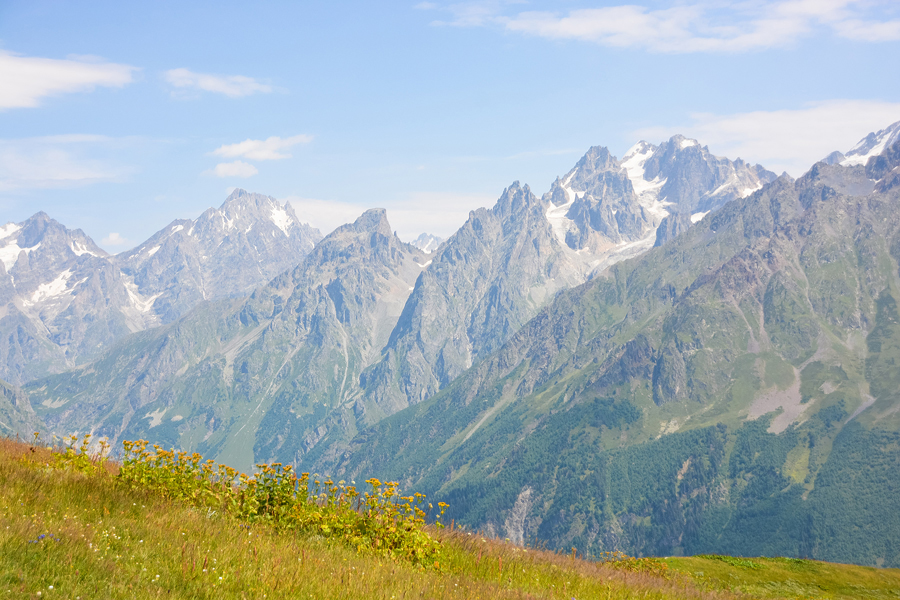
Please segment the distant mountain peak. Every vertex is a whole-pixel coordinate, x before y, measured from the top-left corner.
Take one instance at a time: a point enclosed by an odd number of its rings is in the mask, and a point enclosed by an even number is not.
[[[412,245],[429,254],[435,251],[446,239],[429,233],[423,233],[409,243]]]
[[[140,293],[156,299],[153,306],[165,323],[173,320],[200,301],[248,293],[277,275],[296,266],[322,237],[319,231],[301,222],[288,202],[281,203],[273,197],[238,188],[231,192],[220,207],[208,209],[195,219],[174,221],[136,248],[118,256],[123,271],[132,278]]]
[[[649,157],[651,155],[657,150],[657,146],[644,140],[641,140],[628,149],[621,161],[623,164],[637,156]]]
[[[589,172],[605,171],[619,168],[619,163],[615,156],[613,156],[607,148],[603,146],[591,146],[588,150],[578,162],[574,169],[576,171]]]
[[[844,159],[840,161],[839,165],[846,166],[865,165],[870,157],[879,155],[896,144],[900,139],[900,121],[897,121],[884,129],[870,133],[858,142],[854,147],[844,154]]]
[[[680,150],[684,150],[688,148],[695,147],[702,148],[699,142],[695,139],[686,137],[680,134],[676,134],[669,139],[668,142]]]
[[[360,232],[365,232],[380,233],[387,236],[392,236],[393,232],[387,218],[387,214],[386,209],[380,208],[366,209],[366,211],[352,223],[341,226],[337,230],[350,230]]]

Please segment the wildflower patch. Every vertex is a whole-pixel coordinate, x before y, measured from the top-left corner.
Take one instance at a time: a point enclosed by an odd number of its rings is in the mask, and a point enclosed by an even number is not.
[[[157,445],[148,450],[148,441],[123,441],[125,455],[117,478],[138,488],[153,490],[169,498],[207,509],[209,516],[218,511],[249,524],[267,524],[278,530],[300,531],[340,540],[364,554],[372,554],[436,569],[441,569],[441,544],[424,530],[426,519],[434,508],[423,494],[401,495],[396,482],[383,482],[374,478],[366,481],[372,489],[361,493],[352,485],[307,473],[295,474],[291,466],[278,463],[257,465],[258,473],[250,476],[197,454],[164,449]],[[435,523],[438,527],[447,505],[439,502]]]

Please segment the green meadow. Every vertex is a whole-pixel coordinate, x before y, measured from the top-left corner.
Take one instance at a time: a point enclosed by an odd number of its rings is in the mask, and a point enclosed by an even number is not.
[[[264,465],[253,478],[192,456],[132,444],[121,462],[103,460],[83,446],[0,440],[0,596],[10,598],[311,598],[397,599],[404,598],[666,599],[709,598],[900,598],[900,571],[788,559],[740,558],[711,556],[664,559],[638,559],[616,554],[590,558],[516,546],[440,522],[440,510],[419,495],[403,496],[394,483],[371,480],[358,491],[352,482],[336,482],[314,475],[294,474],[279,465]]]

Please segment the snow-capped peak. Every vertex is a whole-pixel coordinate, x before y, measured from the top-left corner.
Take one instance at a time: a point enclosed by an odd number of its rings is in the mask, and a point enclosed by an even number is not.
[[[886,128],[874,133],[870,133],[849,151],[844,155],[845,157],[839,164],[843,166],[865,165],[870,157],[880,155],[885,149],[894,145],[900,140],[900,120]]]
[[[436,250],[445,239],[429,233],[422,233],[410,243],[414,246],[425,252],[430,254]]]
[[[621,166],[626,169],[629,178],[633,181],[637,178],[643,179],[644,173],[644,165],[657,149],[654,146],[642,141],[633,146],[626,154],[621,163]]]
[[[21,229],[21,225],[10,222],[0,228],[0,240],[8,237]]]
[[[627,151],[622,160],[622,164],[633,162],[638,159],[642,165],[656,150],[656,146],[645,141],[641,140],[634,145]]]

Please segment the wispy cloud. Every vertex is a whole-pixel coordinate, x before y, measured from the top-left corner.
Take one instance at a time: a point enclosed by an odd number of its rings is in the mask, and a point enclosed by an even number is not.
[[[114,247],[119,247],[132,244],[131,241],[123,237],[117,232],[111,232],[105,237],[100,241],[103,246]]]
[[[121,180],[133,170],[118,164],[115,160],[95,158],[98,153],[102,155],[121,144],[123,140],[96,135],[61,135],[7,140],[0,140],[0,190],[66,188],[101,182]]]
[[[634,4],[578,9],[565,13],[538,11],[508,12],[509,3],[496,0],[482,2],[457,3],[435,8],[431,2],[420,8],[440,10],[451,15],[451,19],[434,21],[435,25],[474,26],[496,26],[511,32],[551,39],[584,41],[610,47],[637,48],[660,53],[726,52],[737,53],[791,45],[819,30],[829,31],[837,36],[860,41],[881,42],[900,40],[900,20],[889,18],[889,3],[858,0],[786,0],[727,3],[715,2],[683,3],[670,8],[654,9]]]
[[[294,146],[311,142],[314,137],[310,135],[301,134],[286,138],[282,138],[275,136],[270,137],[264,140],[258,140],[248,139],[238,143],[221,146],[213,151],[214,155],[230,158],[242,157],[251,160],[263,161],[268,160],[277,160],[291,158],[291,154],[284,152]]]
[[[799,109],[749,112],[726,115],[699,113],[690,116],[690,122],[669,126],[645,128],[633,132],[634,139],[644,139],[655,143],[678,133],[697,139],[714,153],[732,158],[740,157],[751,162],[758,163],[777,173],[785,171],[795,177],[804,173],[816,162],[835,150],[846,152],[870,132],[879,130],[900,119],[900,103],[858,100],[833,100],[811,104]]]
[[[444,6],[440,6],[433,2],[423,2],[414,7],[421,10],[438,10],[450,14],[451,18],[447,20],[437,20],[432,22],[433,25],[464,27],[475,27],[493,24],[501,24],[509,19],[503,15],[503,11],[506,6],[514,4],[522,4],[522,1],[498,0],[481,0],[479,1],[454,3]]]
[[[218,163],[213,170],[206,173],[222,178],[233,177],[247,178],[258,174],[258,170],[254,165],[238,160],[228,163]]]
[[[270,93],[274,89],[269,85],[261,83],[250,77],[238,75],[227,76],[201,73],[197,73],[185,68],[167,70],[164,74],[165,81],[179,90],[198,90],[224,94],[229,97],[242,97],[258,93]]]
[[[43,98],[66,93],[91,91],[98,87],[121,87],[131,82],[136,68],[128,65],[105,62],[89,57],[75,57],[67,59],[55,59],[23,56],[0,50],[0,109],[36,107]]]

